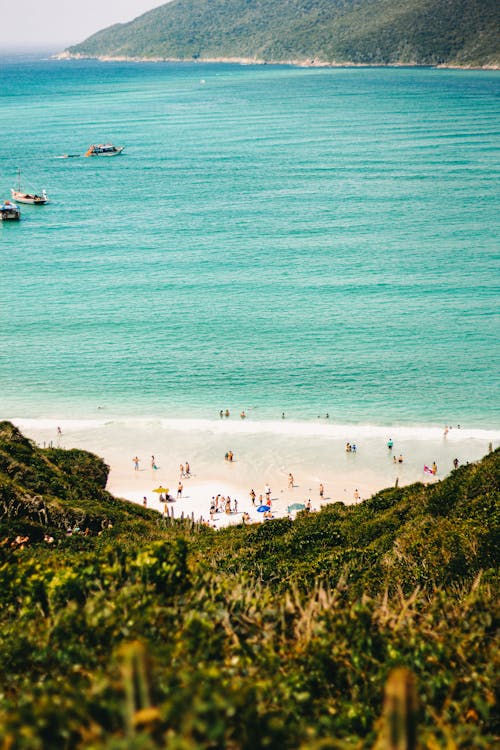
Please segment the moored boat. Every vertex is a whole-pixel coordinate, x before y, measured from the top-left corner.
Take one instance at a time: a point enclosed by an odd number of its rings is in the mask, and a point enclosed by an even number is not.
[[[11,188],[11,195],[14,201],[20,203],[36,205],[42,205],[48,202],[48,197],[45,190],[42,190],[40,194],[35,192],[31,193],[23,191],[21,188],[21,172],[18,168],[18,183],[17,188]]]
[[[18,206],[10,201],[6,199],[0,206],[0,221],[6,221],[10,220],[17,221],[21,218],[21,212]]]
[[[100,144],[98,145],[90,145],[85,155],[86,157],[95,156],[114,156],[120,154],[125,148],[121,146],[115,146],[112,144]]]

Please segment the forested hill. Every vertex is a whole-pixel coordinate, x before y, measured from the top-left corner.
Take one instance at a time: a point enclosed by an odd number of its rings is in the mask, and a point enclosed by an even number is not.
[[[388,489],[353,507],[337,502],[316,513],[301,512],[295,521],[280,519],[217,531],[182,519],[162,518],[159,513],[112,497],[105,489],[108,468],[101,459],[85,451],[38,447],[7,421],[0,426],[0,747],[18,750],[53,748],[67,750],[187,750],[278,748],[282,750],[371,750],[440,748],[486,750],[498,745],[500,734],[495,690],[498,674],[498,601],[500,450],[489,454],[480,463],[463,466],[439,483]]]
[[[284,62],[328,64],[407,65],[452,65],[478,67],[498,67],[500,63],[500,3],[496,0],[174,0],[124,24],[118,24],[103,30],[67,50],[65,56],[149,59],[208,60],[213,59],[243,59],[264,62]]]

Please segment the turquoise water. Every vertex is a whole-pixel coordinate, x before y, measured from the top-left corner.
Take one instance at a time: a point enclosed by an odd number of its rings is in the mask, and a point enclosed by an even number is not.
[[[326,412],[337,422],[388,424],[457,424],[497,428],[499,421],[498,380],[498,211],[500,80],[499,73],[418,69],[305,69],[259,66],[4,61],[0,66],[0,197],[7,198],[18,166],[38,188],[45,187],[52,200],[48,207],[23,207],[21,223],[0,226],[0,363],[1,417],[91,416],[104,413],[134,416],[212,416],[225,407],[257,417],[313,418]],[[123,155],[110,159],[56,159],[64,153],[83,153],[89,144],[109,141],[127,146]]]

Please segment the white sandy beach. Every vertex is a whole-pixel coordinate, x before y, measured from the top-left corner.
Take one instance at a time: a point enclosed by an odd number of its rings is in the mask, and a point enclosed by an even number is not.
[[[356,489],[361,500],[388,486],[434,481],[442,479],[453,469],[453,459],[458,458],[460,464],[477,460],[500,444],[500,432],[453,427],[445,438],[443,428],[359,426],[336,425],[324,419],[316,422],[259,421],[224,418],[219,421],[201,420],[47,420],[11,419],[25,434],[42,446],[50,444],[66,448],[82,448],[100,455],[110,467],[107,489],[116,496],[141,503],[146,496],[148,506],[163,513],[163,505],[154,489],[161,485],[170,489],[170,495],[176,496],[179,479],[179,466],[189,461],[192,476],[183,479],[182,498],[168,505],[176,517],[187,515],[208,520],[211,498],[219,493],[238,500],[238,514],[217,513],[216,527],[241,522],[241,513],[247,511],[253,520],[263,520],[251,503],[249,494],[252,487],[258,498],[267,483],[271,487],[272,509],[276,517],[287,515],[289,504],[311,502],[314,511],[324,504],[339,501],[349,504],[356,502]],[[434,460],[438,467],[436,478],[423,472],[424,465],[431,465]],[[357,453],[345,453],[346,442],[356,445]],[[235,456],[231,464],[223,458],[229,449]],[[294,488],[288,488],[288,473],[294,476]],[[403,463],[393,463],[393,455],[403,455]],[[140,458],[139,471],[134,470],[134,456]],[[386,448],[389,437],[394,441],[393,451]],[[320,482],[324,485],[324,499],[319,496]],[[151,468],[153,455],[158,469]]]

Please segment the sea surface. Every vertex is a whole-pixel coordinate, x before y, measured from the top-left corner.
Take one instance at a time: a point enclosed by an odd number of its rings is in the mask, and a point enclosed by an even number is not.
[[[327,69],[219,64],[148,64],[9,59],[0,60],[0,199],[8,198],[19,166],[27,183],[47,190],[52,202],[44,207],[22,206],[22,222],[0,225],[0,417],[88,419],[105,417],[217,419],[221,408],[256,419],[316,420],[319,415],[339,424],[406,425],[454,425],[499,428],[499,216],[500,74],[496,72],[420,69]],[[89,144],[110,142],[127,148],[116,158],[82,158]]]

